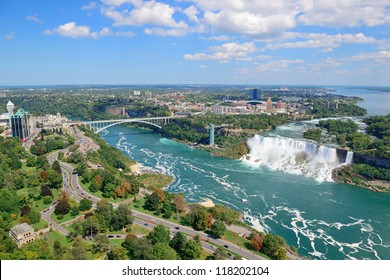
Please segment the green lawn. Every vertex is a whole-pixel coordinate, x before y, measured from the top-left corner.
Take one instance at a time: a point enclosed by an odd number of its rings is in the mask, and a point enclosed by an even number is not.
[[[35,229],[33,230],[37,231],[41,229],[43,229],[47,227],[48,227],[48,225],[45,221],[41,219],[40,222],[39,222],[35,224],[31,224],[31,226]]]
[[[124,241],[124,239],[109,239],[109,242],[111,246],[116,247],[120,247],[121,245]]]
[[[63,235],[56,231],[50,231],[47,235],[48,241],[51,247],[56,239],[57,240],[60,242],[62,247],[66,247],[67,248],[71,247],[71,241],[67,239],[67,237]]]
[[[53,212],[51,216],[51,219],[53,219],[53,221],[59,224],[63,223],[64,222],[68,221],[75,218],[76,217],[71,216],[70,213],[67,214],[63,216],[63,220],[62,218],[61,220],[57,218],[57,215]]]
[[[133,224],[131,228],[132,229],[131,233],[137,235],[145,235],[149,233],[150,231],[150,230],[144,227],[137,225]]]

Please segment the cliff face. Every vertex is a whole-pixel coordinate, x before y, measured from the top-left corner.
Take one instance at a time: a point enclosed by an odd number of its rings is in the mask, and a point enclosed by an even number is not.
[[[364,154],[354,153],[353,163],[359,163],[372,165],[376,167],[390,168],[390,160],[381,158],[374,157]]]

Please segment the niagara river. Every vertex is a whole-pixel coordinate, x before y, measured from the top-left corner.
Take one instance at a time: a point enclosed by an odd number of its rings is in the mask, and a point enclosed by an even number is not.
[[[251,152],[246,158],[235,160],[215,157],[202,150],[192,148],[156,134],[150,131],[120,126],[110,127],[104,137],[109,144],[118,148],[125,154],[147,167],[153,168],[173,177],[175,181],[166,189],[172,193],[183,192],[189,202],[197,202],[209,197],[213,202],[226,205],[243,213],[245,222],[259,230],[279,235],[285,238],[288,244],[295,246],[300,254],[315,259],[390,259],[390,194],[377,193],[361,188],[333,182],[330,175],[331,169],[345,162],[336,157],[332,148],[318,148],[313,144],[297,139],[302,133],[302,129],[313,124],[301,122],[289,124],[278,128],[274,131],[256,136],[248,141]],[[383,106],[380,111],[373,102],[367,113],[384,114],[389,113],[389,107]],[[373,92],[385,96],[389,102],[390,93]],[[295,162],[297,158],[301,158],[301,162]],[[371,92],[363,93],[368,96]]]

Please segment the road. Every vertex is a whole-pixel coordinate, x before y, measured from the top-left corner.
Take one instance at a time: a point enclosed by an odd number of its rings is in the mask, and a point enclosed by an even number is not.
[[[219,239],[215,239],[209,236],[205,233],[200,231],[196,231],[192,228],[180,225],[157,217],[153,215],[146,214],[142,212],[132,209],[133,216],[138,219],[134,220],[140,225],[151,229],[158,224],[162,224],[171,230],[173,234],[179,231],[193,237],[198,234],[202,241],[202,247],[209,251],[216,248],[208,242],[224,247],[233,252],[247,259],[264,259],[264,258],[245,249],[239,246],[225,240]],[[64,189],[71,194],[76,200],[80,201],[81,198],[87,198],[95,204],[101,200],[101,199],[87,192],[79,185],[78,176],[77,174],[73,174],[74,170],[69,164],[60,162],[61,168],[66,170],[68,174],[71,174],[71,183],[69,187]],[[118,205],[116,204],[114,207]]]

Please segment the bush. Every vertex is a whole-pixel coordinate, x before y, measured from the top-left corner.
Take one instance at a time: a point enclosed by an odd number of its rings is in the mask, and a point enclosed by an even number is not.
[[[52,197],[50,196],[47,196],[43,197],[43,202],[46,206],[47,205],[52,203]]]

